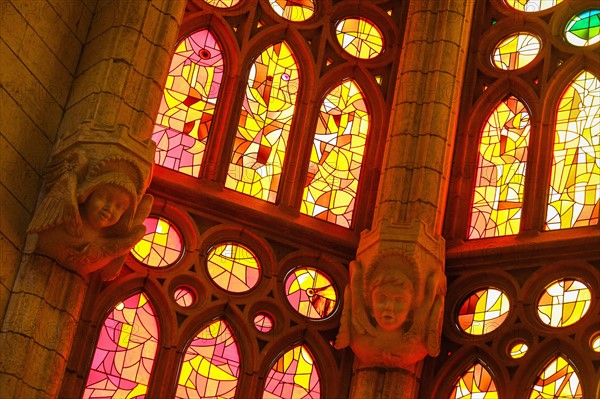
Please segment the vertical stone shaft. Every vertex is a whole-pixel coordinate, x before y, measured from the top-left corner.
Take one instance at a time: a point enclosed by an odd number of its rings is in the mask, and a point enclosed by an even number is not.
[[[170,63],[170,55],[183,15],[186,2],[165,0],[131,1],[127,0],[101,1],[97,5],[67,102],[58,133],[58,139],[51,160],[62,152],[84,148],[98,148],[98,157],[119,154],[130,157],[148,181],[152,166],[154,146],[150,139],[154,121],[161,95],[161,87]],[[65,369],[88,284],[89,277],[67,269],[52,259],[36,254],[32,236],[28,236],[29,244],[22,259],[0,332],[0,385],[3,397],[24,398],[56,398]]]

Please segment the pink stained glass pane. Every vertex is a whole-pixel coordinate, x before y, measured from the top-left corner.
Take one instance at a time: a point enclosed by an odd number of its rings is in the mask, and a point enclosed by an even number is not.
[[[176,394],[176,398],[186,399],[191,398],[217,398],[221,399],[234,398],[240,370],[240,356],[235,339],[227,323],[222,320],[216,320],[200,331],[194,338],[186,350],[180,372]]]
[[[160,268],[169,266],[177,262],[181,256],[183,251],[182,238],[177,228],[170,222],[164,218],[148,217],[144,222],[146,229],[146,234],[134,247],[131,251],[132,256],[147,266]]]
[[[294,270],[286,277],[285,284],[285,291],[288,301],[295,310],[302,315],[312,319],[322,319],[327,317],[332,314],[336,307],[337,299],[337,292],[330,278],[323,272],[311,267],[302,267]]]
[[[300,72],[292,51],[284,41],[266,48],[255,60],[250,70],[233,149],[232,157],[225,186],[236,191],[270,202],[275,202],[283,166],[287,143],[295,108],[296,99],[300,84]]]
[[[273,319],[268,313],[264,312],[258,312],[255,317],[253,321],[256,329],[261,332],[265,333],[271,331],[274,325],[274,323]]]
[[[206,28],[191,34],[178,45],[172,60],[152,138],[157,144],[155,159],[156,164],[190,175],[198,177],[216,106],[224,69],[224,63],[220,46],[215,37]]]
[[[179,306],[186,307],[193,305],[196,299],[196,296],[192,290],[186,287],[177,287],[174,292],[173,297],[175,301]]]
[[[272,367],[267,377],[263,395],[263,399],[316,399],[320,398],[320,379],[317,366],[311,354],[306,346],[302,345],[298,345],[285,353],[278,359]]]
[[[140,398],[145,396],[153,366],[158,343],[158,325],[154,310],[144,293],[138,293],[117,304],[104,321],[92,360],[92,364],[85,387],[83,398]]]
[[[523,203],[524,187],[530,126],[529,114],[525,105],[516,98],[511,96],[500,103],[494,110],[483,127],[479,148],[478,165],[473,198],[469,237],[471,239],[517,234],[520,228],[521,211]]]

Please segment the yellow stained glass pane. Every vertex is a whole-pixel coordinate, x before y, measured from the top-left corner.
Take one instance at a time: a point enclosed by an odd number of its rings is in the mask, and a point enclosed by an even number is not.
[[[215,7],[220,8],[227,8],[232,7],[236,5],[241,1],[239,0],[203,0],[207,3]]]
[[[382,51],[384,42],[382,33],[372,22],[364,18],[347,18],[340,21],[336,26],[336,37],[339,43],[346,52],[355,57],[362,59],[370,59],[379,55]]]
[[[591,342],[591,346],[592,350],[596,352],[600,352],[600,332],[598,332],[592,337]]]
[[[510,302],[507,296],[502,291],[492,288],[488,288],[479,290],[470,295],[464,302],[459,310],[458,319],[459,326],[464,332],[474,335],[482,335],[490,332],[498,328],[505,320],[510,309]]]
[[[321,271],[311,267],[301,267],[294,270],[286,277],[285,284],[285,292],[288,300],[292,307],[302,315],[312,319],[321,319],[329,316],[335,311],[337,300],[337,292],[329,276]]]
[[[299,70],[291,50],[284,41],[266,48],[257,58],[251,67],[235,140],[233,153],[225,185],[226,187],[257,198],[271,202],[275,202],[284,160],[288,137],[294,113],[296,98],[300,83]]]
[[[264,388],[263,399],[284,399],[307,398],[320,398],[320,379],[317,366],[311,354],[306,346],[299,345],[284,353],[281,357],[276,360],[267,377]]]
[[[230,292],[239,293],[246,292],[255,287],[259,280],[261,269],[257,258],[251,250],[241,244],[235,243],[225,243],[214,246],[208,253],[207,258],[207,266],[208,272],[213,281],[220,287]]]
[[[528,345],[523,342],[519,342],[512,345],[509,351],[510,356],[515,359],[522,358],[526,353],[528,349]]]
[[[553,327],[563,327],[571,325],[580,320],[587,312],[591,304],[591,291],[587,286],[578,280],[570,279],[560,279],[547,286],[538,301],[538,315],[543,323]]]
[[[511,95],[494,109],[483,128],[479,148],[478,165],[473,198],[469,235],[470,239],[517,234],[520,228],[521,209],[522,209],[530,127],[529,114],[524,104]]]
[[[453,390],[449,396],[449,399],[498,399],[497,389],[494,381],[491,375],[484,365],[478,362],[477,362],[467,370],[458,380],[455,385]]]
[[[314,0],[269,0],[271,6],[278,15],[288,20],[298,22],[307,20],[313,16],[315,11],[315,4]]]
[[[369,116],[363,94],[354,81],[348,81],[339,85],[328,93],[321,107],[315,135],[301,209],[302,213],[346,227],[351,226],[366,139],[369,128]]]
[[[533,387],[530,395],[530,399],[575,398],[584,398],[579,377],[568,360],[561,356],[558,356],[551,361],[547,365],[539,375]]]
[[[558,4],[564,0],[506,0],[506,3],[510,6],[520,11],[531,12],[536,12],[551,8]]]
[[[149,217],[143,222],[146,229],[146,234],[134,247],[131,251],[132,256],[146,266],[160,268],[169,266],[177,262],[183,254],[183,243],[181,234],[173,224],[164,218]]]
[[[505,70],[514,70],[525,66],[532,62],[539,53],[541,42],[537,36],[525,33],[519,33],[510,36],[501,41],[494,49],[493,58],[494,65],[499,68]]]
[[[553,159],[546,222],[546,230],[552,230],[593,225],[597,224],[600,204],[600,80],[590,72],[584,71],[567,87],[559,103],[557,113]]]

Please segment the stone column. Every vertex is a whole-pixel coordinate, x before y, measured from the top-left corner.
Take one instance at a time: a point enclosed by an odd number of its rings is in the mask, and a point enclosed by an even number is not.
[[[427,355],[436,356],[439,351],[446,283],[444,273],[445,243],[441,234],[456,124],[474,2],[462,0],[412,0],[410,4],[396,87],[396,94],[380,182],[378,202],[371,230],[363,232],[357,253],[357,260],[350,265],[351,282],[345,293],[345,306],[337,347],[350,346],[356,355],[350,397],[358,399],[381,398],[418,398],[420,372],[423,358]]]
[[[99,0],[97,5],[59,130],[59,138],[53,150],[44,180],[44,185],[28,233],[26,246],[0,332],[0,384],[2,397],[25,398],[55,398],[58,393],[89,281],[93,278],[106,279],[114,278],[119,271],[126,253],[144,233],[142,222],[150,209],[152,201],[144,192],[150,180],[155,146],[150,138],[173,48],[185,8],[185,0],[111,1]]]

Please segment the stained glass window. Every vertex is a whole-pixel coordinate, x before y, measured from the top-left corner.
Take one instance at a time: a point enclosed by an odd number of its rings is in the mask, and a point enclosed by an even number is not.
[[[591,340],[590,345],[593,351],[598,352],[600,352],[600,332],[594,334]]]
[[[218,8],[228,8],[238,4],[241,0],[205,0],[205,2],[209,4]]]
[[[182,286],[175,289],[173,296],[176,303],[180,306],[184,307],[188,307],[192,305],[196,300],[196,296],[194,292],[190,289]]]
[[[565,28],[565,37],[568,42],[576,46],[589,46],[599,42],[600,40],[600,10],[596,9],[586,11],[572,17],[567,24]]]
[[[510,96],[499,104],[493,111],[483,128],[479,148],[478,165],[475,183],[469,238],[480,238],[515,234],[519,231],[524,188],[530,126],[529,114],[524,104],[514,97]]]
[[[519,33],[510,36],[501,41],[494,49],[493,58],[494,65],[499,68],[505,70],[512,70],[524,67],[533,61],[540,51],[541,41],[537,36],[526,33]]]
[[[354,81],[346,81],[335,88],[328,93],[321,107],[311,154],[307,180],[303,195],[301,212],[346,227],[350,227],[355,204],[357,190],[369,124],[369,117],[364,96]]]
[[[330,278],[323,272],[311,267],[301,267],[292,271],[285,279],[285,292],[287,299],[294,309],[302,315],[312,319],[320,319],[328,317],[335,309],[337,301],[337,293]]]
[[[208,272],[213,281],[220,287],[230,292],[238,293],[250,291],[257,283],[260,277],[260,265],[257,258],[251,250],[241,244],[235,243],[224,243],[215,246],[208,252],[207,259],[207,266]]]
[[[467,370],[457,381],[453,390],[449,396],[449,399],[498,399],[498,395],[495,382],[486,367],[477,362]]]
[[[236,135],[232,159],[225,186],[243,193],[271,202],[275,202],[289,134],[295,107],[296,97],[300,83],[299,72],[293,53],[284,41],[266,48],[255,60],[251,68]]]
[[[553,7],[558,4],[564,0],[506,0],[506,3],[510,6],[520,11],[531,12],[536,12],[544,10]]]
[[[458,324],[463,331],[469,334],[476,335],[480,335],[488,333],[498,328],[504,321],[508,315],[510,304],[508,297],[502,291],[492,288],[488,288],[479,290],[470,295],[464,302],[459,310],[458,319]]]
[[[288,20],[298,22],[304,21],[312,17],[315,11],[315,4],[314,0],[269,0],[271,6],[278,15]]]
[[[376,57],[382,52],[383,46],[383,36],[377,26],[370,21],[364,18],[347,18],[340,21],[336,26],[336,37],[339,43],[346,52],[355,57],[362,59],[370,59]]]
[[[263,398],[276,399],[290,399],[294,398],[312,399],[316,399],[320,398],[320,379],[317,367],[311,354],[306,346],[302,345],[298,345],[285,353],[278,359],[272,367],[267,377],[264,390]]]
[[[530,399],[561,398],[583,398],[583,395],[579,377],[568,360],[561,356],[558,356],[548,363],[548,364],[538,377],[534,385],[530,395]]]
[[[524,342],[517,342],[512,345],[509,351],[509,355],[513,358],[515,359],[522,358],[526,353],[528,349],[528,345]]]
[[[184,356],[180,372],[176,394],[176,398],[186,399],[191,398],[234,398],[237,386],[240,364],[240,357],[235,339],[225,321],[218,320],[213,322],[197,334],[188,347]]]
[[[566,89],[558,105],[553,158],[546,223],[546,228],[550,230],[593,225],[598,223],[600,200],[600,81],[591,72],[583,71]]]
[[[170,222],[163,218],[149,217],[144,222],[146,229],[146,234],[134,247],[131,252],[134,257],[147,266],[160,268],[169,266],[177,262],[182,254],[183,248],[181,235],[177,228]]]
[[[210,131],[223,74],[224,63],[220,46],[215,37],[205,28],[190,35],[178,45],[172,60],[152,139],[157,143],[155,163],[198,178],[202,160]]]
[[[565,327],[573,324],[578,321],[585,315],[589,308],[591,303],[591,292],[587,286],[578,280],[570,279],[560,279],[547,286],[545,290],[538,301],[538,315],[543,323],[553,327]]]
[[[274,321],[272,317],[272,316],[265,312],[260,312],[255,315],[253,322],[254,321],[255,328],[261,332],[265,333],[271,331],[274,325]]]
[[[158,342],[158,325],[154,310],[144,293],[138,293],[117,304],[104,321],[93,356],[92,363],[83,394],[83,398],[129,398],[144,397],[147,391],[148,383],[153,366]]]

